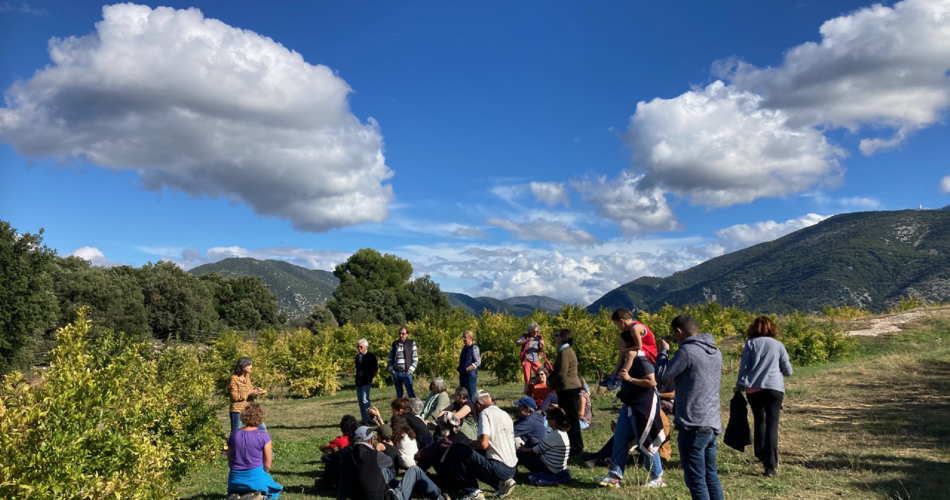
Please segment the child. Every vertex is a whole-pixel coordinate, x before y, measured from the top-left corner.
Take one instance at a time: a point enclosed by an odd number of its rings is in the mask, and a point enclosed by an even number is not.
[[[549,485],[562,484],[570,480],[570,472],[566,469],[570,450],[570,442],[567,432],[570,428],[563,408],[553,407],[547,410],[546,415],[552,432],[548,433],[541,444],[533,447],[525,447],[517,450],[518,464],[523,466],[531,472],[528,479],[532,484],[541,485]]]
[[[355,430],[358,426],[358,422],[353,415],[344,415],[339,425],[339,427],[342,435],[327,443],[322,444],[319,448],[322,454],[326,454],[337,451],[350,445],[350,438]]]

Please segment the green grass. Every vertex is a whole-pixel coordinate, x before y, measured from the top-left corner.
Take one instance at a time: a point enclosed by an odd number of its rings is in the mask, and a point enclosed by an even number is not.
[[[839,362],[798,369],[787,381],[787,392],[780,427],[780,465],[778,478],[765,479],[749,447],[744,454],[720,445],[718,464],[726,499],[796,498],[813,499],[831,498],[916,499],[948,498],[950,486],[950,321],[931,320],[910,332],[862,339],[854,353]],[[332,492],[314,489],[313,481],[322,470],[318,445],[338,435],[337,422],[345,412],[359,415],[354,392],[348,388],[334,397],[267,402],[269,430],[274,439],[275,457],[273,475],[286,489],[281,498],[294,499],[334,498]],[[604,490],[592,482],[606,471],[602,468],[589,470],[572,463],[573,483],[569,486],[538,488],[525,485],[526,475],[520,471],[512,499],[552,500],[569,495],[574,498],[637,498],[662,499],[687,498],[673,433],[674,453],[671,461],[664,465],[667,488],[649,491],[641,487],[648,477],[644,468],[630,465],[621,490]],[[223,498],[227,475],[225,460],[220,459],[185,479],[180,488],[181,497],[191,500]],[[584,432],[586,451],[595,451],[610,437],[609,424],[619,408],[607,396],[595,399],[594,428]],[[487,385],[500,407],[510,410],[522,387],[518,384],[495,386]],[[722,384],[723,422],[728,420],[728,404],[736,374],[724,373]],[[395,395],[392,387],[372,391],[373,403],[382,408]],[[221,414],[222,427],[226,425],[226,415]]]

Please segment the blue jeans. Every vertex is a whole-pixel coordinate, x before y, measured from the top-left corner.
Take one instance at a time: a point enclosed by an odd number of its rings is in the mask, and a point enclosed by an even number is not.
[[[513,477],[517,471],[516,467],[509,467],[500,461],[490,460],[481,454],[470,448],[461,448],[458,461],[455,465],[455,476],[461,489],[465,495],[473,493],[479,489],[478,484],[479,480],[491,485],[500,486],[502,482]]]
[[[242,428],[242,423],[240,419],[240,412],[231,412],[230,417],[231,433]],[[266,425],[262,423],[262,424],[258,426],[258,430],[266,431]]]
[[[403,384],[404,386],[409,398],[416,398],[413,388],[413,379],[412,374],[396,371],[398,372],[393,373],[393,377],[397,398],[403,398]]]
[[[361,417],[362,421],[370,421],[367,411],[371,406],[370,399],[370,391],[371,387],[369,384],[364,386],[357,386],[356,388]]]
[[[678,446],[684,473],[684,481],[689,489],[693,500],[723,500],[723,492],[716,465],[717,447],[717,435],[710,429],[679,429],[678,436]]]
[[[622,479],[629,453],[629,449],[631,441],[638,445],[640,438],[635,416],[630,414],[628,407],[624,403],[620,410],[613,438],[613,451],[608,475],[617,479]],[[650,455],[639,449],[644,458],[646,468],[651,471],[651,477],[659,477],[663,475],[662,465],[657,453]]]
[[[474,402],[474,397],[476,394],[477,373],[474,375],[460,374],[459,379],[459,386],[465,388],[468,392],[468,399],[470,402]]]
[[[412,466],[404,473],[403,478],[393,489],[394,494],[398,500],[410,500],[414,493],[422,496],[430,500],[437,500],[441,495],[441,491],[437,485],[417,466]],[[382,472],[385,480],[392,485],[392,481],[395,477],[390,469],[386,469]]]

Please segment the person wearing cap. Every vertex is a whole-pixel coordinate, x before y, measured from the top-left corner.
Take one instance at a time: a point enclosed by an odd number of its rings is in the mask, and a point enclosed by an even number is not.
[[[536,401],[532,397],[525,396],[513,403],[517,407],[518,417],[513,424],[516,444],[520,441],[522,446],[529,447],[533,447],[543,441],[547,432],[545,426],[545,420],[542,414],[536,411],[537,409]]]
[[[435,482],[443,489],[457,489],[458,485],[453,476],[452,470],[459,454],[459,449],[468,448],[472,441],[463,434],[460,430],[462,424],[454,414],[448,412],[441,415],[437,418],[436,441],[418,452],[415,457],[417,466],[425,471],[432,469],[436,475]]]
[[[386,455],[395,462],[398,456],[398,450],[392,441],[393,435],[393,430],[391,426],[387,424],[382,424],[376,428],[375,433],[377,438],[377,442],[376,446],[377,450]]]
[[[526,334],[522,335],[516,343],[517,346],[521,347],[520,359],[523,369],[525,388],[525,393],[527,393],[530,383],[532,373],[541,367],[541,357],[544,351],[544,340],[540,333],[540,326],[533,322],[528,325]]]
[[[506,412],[495,406],[488,392],[481,389],[476,396],[476,407],[479,413],[479,420],[477,438],[468,450],[460,450],[459,460],[454,467],[454,475],[465,495],[462,500],[482,500],[484,496],[478,485],[479,480],[486,483],[497,485],[497,498],[505,498],[509,496],[516,484],[512,477],[516,474],[517,458],[514,437],[513,422]]]
[[[443,494],[437,485],[430,480],[422,470],[414,466],[406,471],[401,481],[397,481],[391,470],[393,463],[390,458],[376,449],[373,444],[374,433],[368,426],[361,426],[354,432],[352,451],[343,457],[341,465],[342,477],[359,479],[342,481],[337,499],[348,498],[354,500],[409,500],[414,494],[430,500],[449,500],[448,495]]]

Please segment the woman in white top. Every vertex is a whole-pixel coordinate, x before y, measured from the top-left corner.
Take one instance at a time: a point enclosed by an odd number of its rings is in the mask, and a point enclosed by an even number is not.
[[[403,415],[394,415],[391,420],[390,424],[393,432],[392,441],[398,452],[396,467],[400,469],[407,469],[416,465],[414,457],[418,451],[418,447],[416,441],[414,432],[407,422]]]

